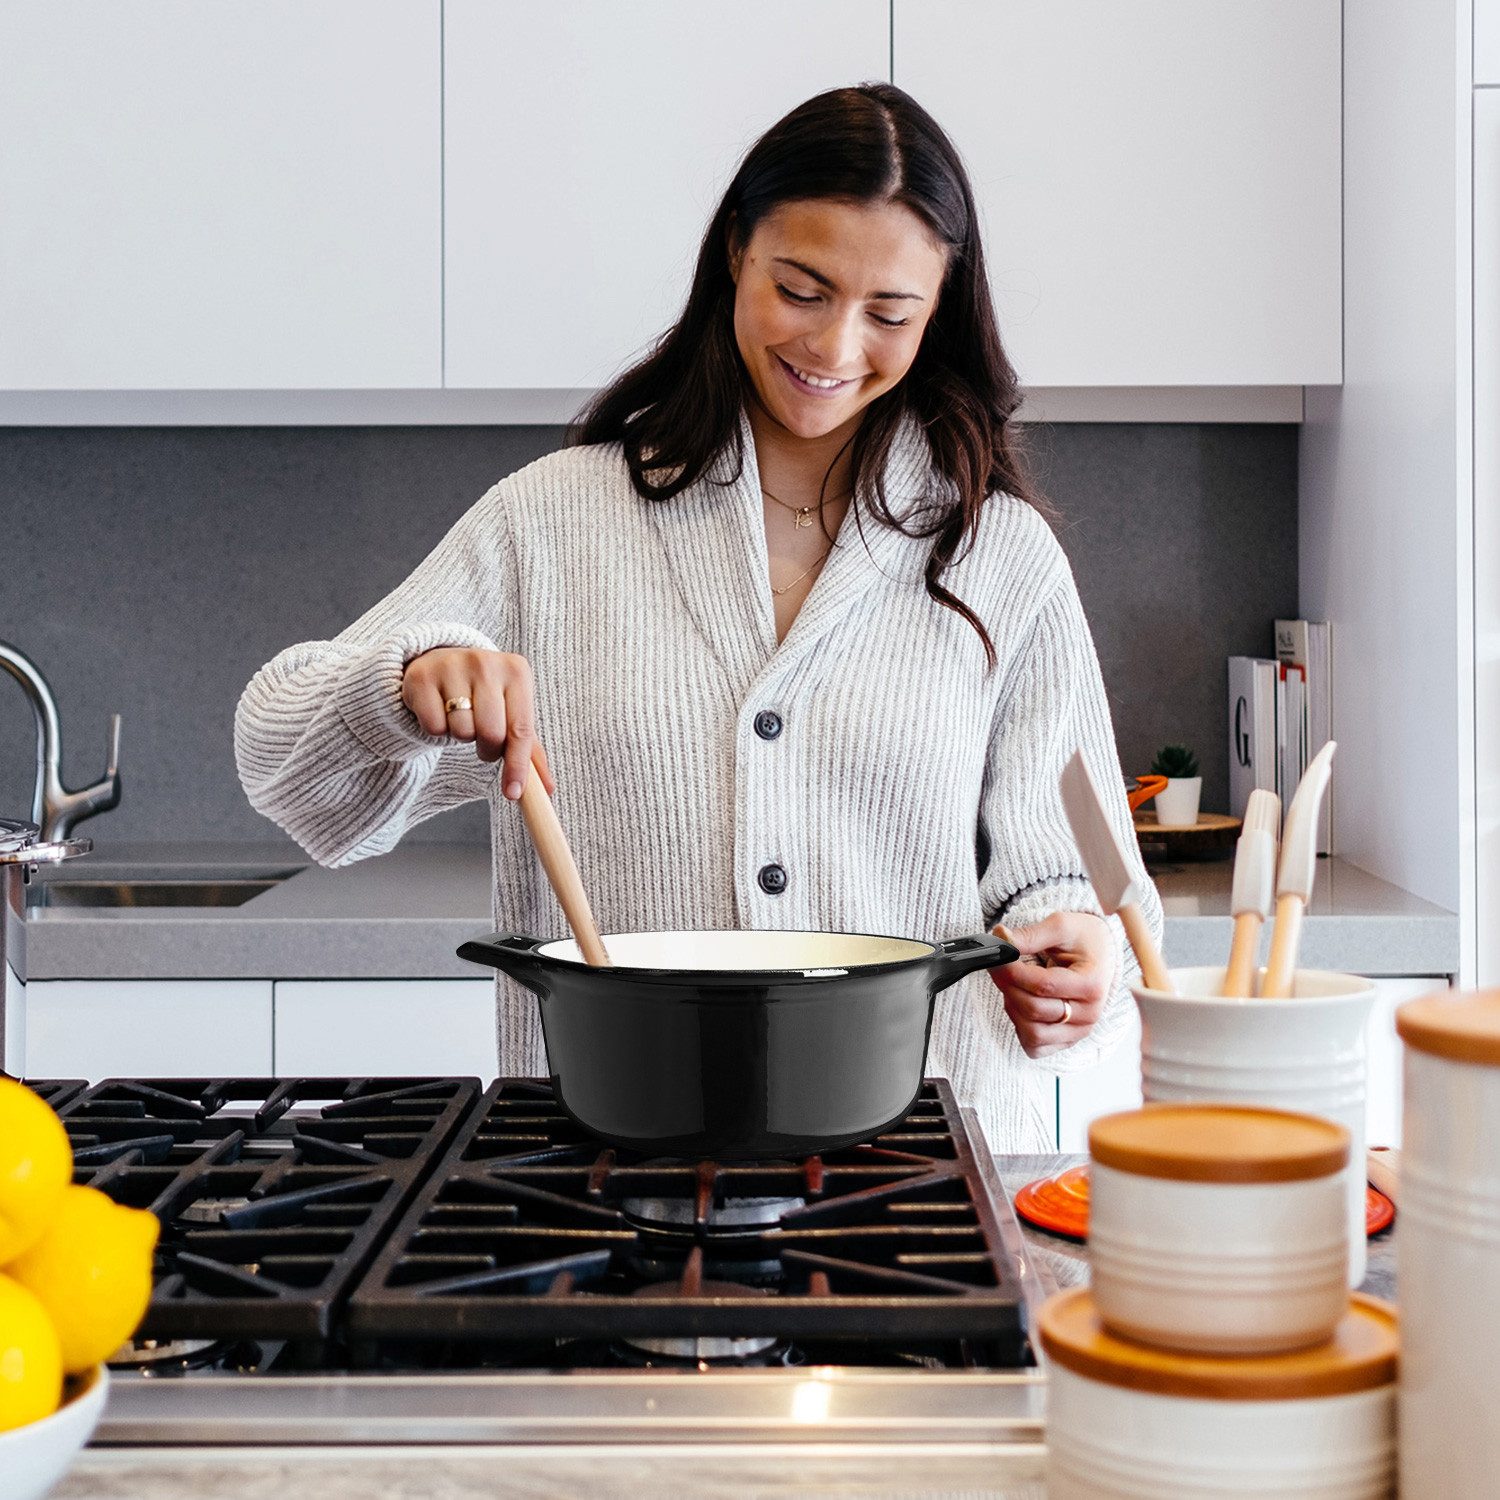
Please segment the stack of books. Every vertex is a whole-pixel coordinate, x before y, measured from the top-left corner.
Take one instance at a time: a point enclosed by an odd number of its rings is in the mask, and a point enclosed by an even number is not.
[[[1309,761],[1332,735],[1331,636],[1329,623],[1279,619],[1274,623],[1274,657],[1233,656],[1228,659],[1229,749],[1231,814],[1242,819],[1251,791],[1259,787],[1277,792],[1285,809]],[[1320,809],[1317,853],[1332,854],[1332,783]]]

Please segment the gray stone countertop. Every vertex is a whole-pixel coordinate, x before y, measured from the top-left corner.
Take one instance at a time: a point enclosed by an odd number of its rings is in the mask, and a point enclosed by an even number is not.
[[[283,844],[100,844],[92,856],[44,871],[42,880],[175,879],[296,873],[238,907],[37,908],[10,928],[15,967],[26,978],[479,978],[486,972],[455,957],[460,942],[491,930],[489,852],[485,846],[410,843],[391,853],[337,870],[322,869]],[[1458,970],[1458,917],[1338,859],[1320,860],[1302,942],[1303,965],[1377,975],[1450,975]],[[1174,966],[1224,962],[1230,943],[1230,861],[1165,865],[1152,871],[1166,912],[1165,955]]]

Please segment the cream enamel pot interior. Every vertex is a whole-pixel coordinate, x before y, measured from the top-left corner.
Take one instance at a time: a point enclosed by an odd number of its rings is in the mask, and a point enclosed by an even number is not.
[[[868,1140],[902,1119],[920,1091],[935,995],[968,973],[1014,962],[1018,950],[990,935],[938,942],[842,933],[743,930],[604,935],[610,968],[587,966],[576,944],[500,933],[459,947],[459,956],[503,971],[539,996],[549,1070],[561,1105],[582,1128],[612,1144],[652,1155],[727,1160],[809,1155]]]

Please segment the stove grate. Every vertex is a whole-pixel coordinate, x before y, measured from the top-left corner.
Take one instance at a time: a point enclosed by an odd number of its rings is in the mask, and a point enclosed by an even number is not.
[[[1025,1335],[1019,1283],[975,1164],[972,1146],[946,1081],[930,1079],[903,1123],[876,1141],[805,1160],[725,1164],[646,1159],[600,1146],[563,1113],[545,1082],[502,1079],[493,1084],[386,1242],[348,1304],[345,1326],[355,1340],[444,1339],[460,1340],[613,1339],[670,1335],[792,1339],[985,1340],[1019,1351]],[[746,1200],[784,1200],[790,1205],[768,1224],[717,1226],[716,1209]],[[684,1205],[676,1223],[643,1223],[634,1205],[667,1200]],[[670,1295],[641,1296],[642,1286],[674,1282]]]
[[[151,1211],[162,1221],[151,1303],[137,1336],[157,1340],[189,1337],[319,1339],[334,1330],[338,1306],[480,1094],[475,1079],[111,1079],[66,1097],[59,1111],[74,1148],[75,1180],[97,1188],[119,1202]]]

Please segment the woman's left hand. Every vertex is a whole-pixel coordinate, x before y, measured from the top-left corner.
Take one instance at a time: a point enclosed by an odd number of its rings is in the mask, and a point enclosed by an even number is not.
[[[1005,1008],[1026,1054],[1034,1059],[1066,1049],[1085,1038],[1098,1020],[1114,981],[1115,945],[1105,920],[1089,912],[1055,912],[1031,926],[1012,930],[998,926],[993,930],[1013,943],[1023,957],[1009,965],[987,971],[1005,998]]]

